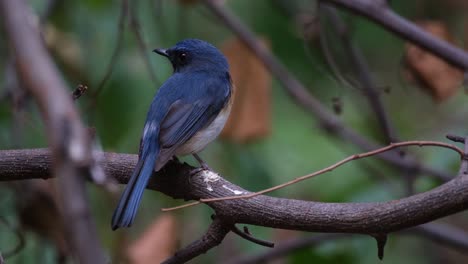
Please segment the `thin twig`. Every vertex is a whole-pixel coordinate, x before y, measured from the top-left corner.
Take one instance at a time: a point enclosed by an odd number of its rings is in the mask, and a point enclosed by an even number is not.
[[[325,15],[330,19],[332,27],[331,28],[337,33],[340,38],[339,44],[340,42],[350,59],[352,66],[355,69],[358,76],[359,83],[362,87],[371,106],[376,116],[385,137],[385,143],[395,142],[399,141],[395,130],[390,121],[380,96],[375,79],[371,72],[369,67],[360,49],[352,43],[349,33],[349,29],[338,14],[335,8],[324,3],[320,4],[319,1],[320,14]]]
[[[151,79],[155,85],[160,83],[156,75],[150,60],[149,61],[148,54],[149,50],[147,46],[142,33],[140,23],[137,14],[138,0],[134,0],[130,8],[130,27],[135,36],[141,56],[146,66]]]
[[[230,200],[243,199],[247,199],[274,191],[294,184],[319,175],[333,170],[340,166],[345,164],[351,161],[376,155],[399,147],[408,146],[434,146],[451,149],[455,151],[463,158],[464,154],[463,150],[456,146],[449,144],[441,142],[433,141],[406,141],[404,142],[393,143],[387,146],[371,151],[363,153],[357,154],[352,155],[336,163],[318,171],[299,177],[295,179],[279,185],[256,192],[243,195],[223,197],[218,198],[200,199],[199,201],[175,207],[167,208],[163,208],[162,211],[171,211],[180,209],[196,205],[202,203],[214,202],[219,201]]]
[[[120,53],[122,46],[123,39],[125,30],[126,20],[128,13],[128,0],[122,0],[120,13],[118,22],[117,37],[116,44],[110,60],[108,64],[105,72],[103,77],[96,87],[96,89],[92,93],[91,97],[96,101],[99,94],[100,94],[111,75]]]
[[[250,233],[241,231],[234,225],[232,225],[231,231],[236,234],[245,239],[256,244],[261,245],[267,247],[273,248],[275,244],[271,242],[263,240],[253,237]]]
[[[342,74],[337,62],[330,48],[331,46],[328,40],[327,34],[326,34],[328,30],[325,27],[326,24],[324,20],[324,15],[319,13],[319,17],[318,15],[320,29],[319,34],[320,32],[319,42],[326,64],[328,65],[336,79],[343,85],[352,88],[356,88],[360,89],[359,84],[358,86],[356,80],[346,76]],[[319,7],[323,5],[319,1]]]

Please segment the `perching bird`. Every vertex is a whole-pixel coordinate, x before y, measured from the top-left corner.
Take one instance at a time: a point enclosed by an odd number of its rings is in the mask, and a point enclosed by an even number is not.
[[[233,99],[233,87],[230,76],[228,62],[222,53],[216,48],[205,41],[194,39],[188,39],[177,43],[174,47],[167,49],[155,49],[154,52],[166,57],[170,60],[174,70],[173,75],[164,83],[156,94],[149,109],[145,123],[140,147],[139,160],[133,173],[121,197],[112,219],[112,229],[130,226],[134,219],[145,188],[153,171],[158,171],[175,155],[184,155],[193,154],[205,169],[206,166],[196,154],[219,135],[229,115]]]

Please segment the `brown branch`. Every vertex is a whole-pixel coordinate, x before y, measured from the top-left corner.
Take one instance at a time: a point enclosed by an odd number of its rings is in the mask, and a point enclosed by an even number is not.
[[[92,164],[91,151],[91,142],[74,106],[72,99],[62,79],[41,41],[39,31],[31,23],[33,15],[23,0],[0,0],[0,16],[3,20],[6,33],[15,61],[16,70],[20,79],[38,103],[41,113],[46,124],[48,140],[51,147],[54,161],[53,176],[59,176],[58,184],[62,202],[64,222],[68,224],[67,230],[70,243],[80,263],[104,263],[104,256],[98,240],[96,228],[91,219],[87,201],[85,196],[83,172],[87,171],[88,166]]]
[[[440,142],[430,141],[407,141],[403,142],[394,143],[384,147],[371,151],[365,153],[355,154],[348,157],[325,168],[309,174],[299,177],[287,182],[256,192],[247,194],[216,198],[204,199],[200,199],[199,201],[175,207],[162,209],[164,211],[170,211],[184,208],[202,203],[230,200],[245,199],[253,198],[253,197],[271,192],[297,183],[311,178],[331,171],[351,161],[352,161],[372,156],[403,146],[434,146],[446,148],[451,149],[459,153],[461,160],[464,156],[463,150],[453,145]]]
[[[291,97],[304,109],[316,117],[324,129],[348,142],[351,142],[365,151],[377,149],[379,145],[365,138],[352,129],[346,126],[333,114],[314,97],[306,89],[269,51],[259,44],[253,33],[234,15],[216,0],[203,0],[206,6],[230,29],[234,32],[259,59],[265,66],[280,82]],[[423,173],[431,175],[440,180],[445,181],[451,180],[452,176],[448,173],[428,167],[420,163],[413,157],[406,155],[403,159],[398,152],[389,152],[381,155],[379,157],[397,167],[417,173]]]
[[[468,71],[468,53],[459,48],[456,47],[443,40],[439,39],[392,11],[384,0],[320,0],[348,9],[369,19],[401,37],[445,60],[447,62],[465,71]]]
[[[180,250],[173,256],[161,263],[165,264],[169,264],[184,263],[204,253],[210,249],[220,244],[224,238],[230,230],[229,225],[226,225],[223,221],[218,218],[215,218],[206,232],[201,238],[193,242],[181,250]]]
[[[384,234],[416,226],[425,223],[468,209],[468,177],[465,173],[468,167],[468,161],[463,159],[458,177],[429,191],[413,195],[402,199],[385,202],[353,203],[328,203],[279,198],[261,195],[248,199],[214,202],[208,204],[220,219],[229,219],[229,223],[241,223],[268,227],[316,232],[335,233]],[[202,198],[216,198],[230,196],[233,190],[246,193],[251,193],[220,177],[209,183],[211,188],[208,188],[202,173],[189,177],[190,173],[194,168],[186,164],[171,162],[163,170],[152,177],[148,188],[160,191],[176,199],[187,199],[198,200]],[[45,149],[33,149],[31,150],[10,150],[0,151],[0,180],[15,180],[37,178],[49,178],[54,176],[50,174],[50,152]],[[123,183],[127,182],[137,161],[137,155],[109,153],[104,153],[103,162],[106,173],[113,176],[118,182]]]

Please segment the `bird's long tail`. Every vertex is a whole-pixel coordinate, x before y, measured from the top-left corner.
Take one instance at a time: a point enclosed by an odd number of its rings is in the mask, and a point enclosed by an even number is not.
[[[130,227],[134,219],[142,197],[144,191],[153,172],[155,165],[157,156],[159,152],[159,145],[154,143],[143,149],[136,167],[121,197],[117,207],[114,212],[112,219],[112,229],[115,230],[121,227]]]

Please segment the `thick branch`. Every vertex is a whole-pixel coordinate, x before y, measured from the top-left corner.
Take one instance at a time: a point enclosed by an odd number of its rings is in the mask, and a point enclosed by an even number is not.
[[[422,224],[464,210],[468,208],[468,176],[463,174],[467,165],[464,160],[460,175],[452,180],[430,191],[418,194],[405,198],[386,202],[364,203],[328,203],[279,198],[261,195],[250,199],[232,200],[208,203],[220,218],[228,219],[233,223],[242,223],[277,228],[319,232],[375,234],[388,233]],[[160,173],[153,177],[148,188],[160,191],[176,199],[197,200],[204,198],[212,198],[229,196],[233,195],[232,189],[245,193],[249,192],[221,178],[209,183],[214,191],[210,191],[200,173],[192,177],[188,176],[193,167],[186,164],[180,164],[172,162]],[[33,149],[31,150],[18,150],[0,151],[0,179],[5,180],[38,178],[49,178],[50,157],[47,149]],[[121,183],[126,183],[137,161],[137,155],[109,153],[104,153],[104,164],[106,173],[113,176]]]
[[[0,0],[0,16],[3,20],[8,39],[15,59],[16,71],[24,85],[31,93],[38,104],[47,126],[47,135],[53,154],[54,162],[53,175],[59,176],[59,190],[63,207],[63,211],[70,244],[78,258],[80,263],[104,263],[104,257],[99,243],[95,226],[91,219],[87,202],[85,198],[84,181],[82,174],[91,163],[91,144],[86,131],[80,120],[69,93],[56,68],[43,45],[38,29],[33,25],[34,17],[23,0]]]

